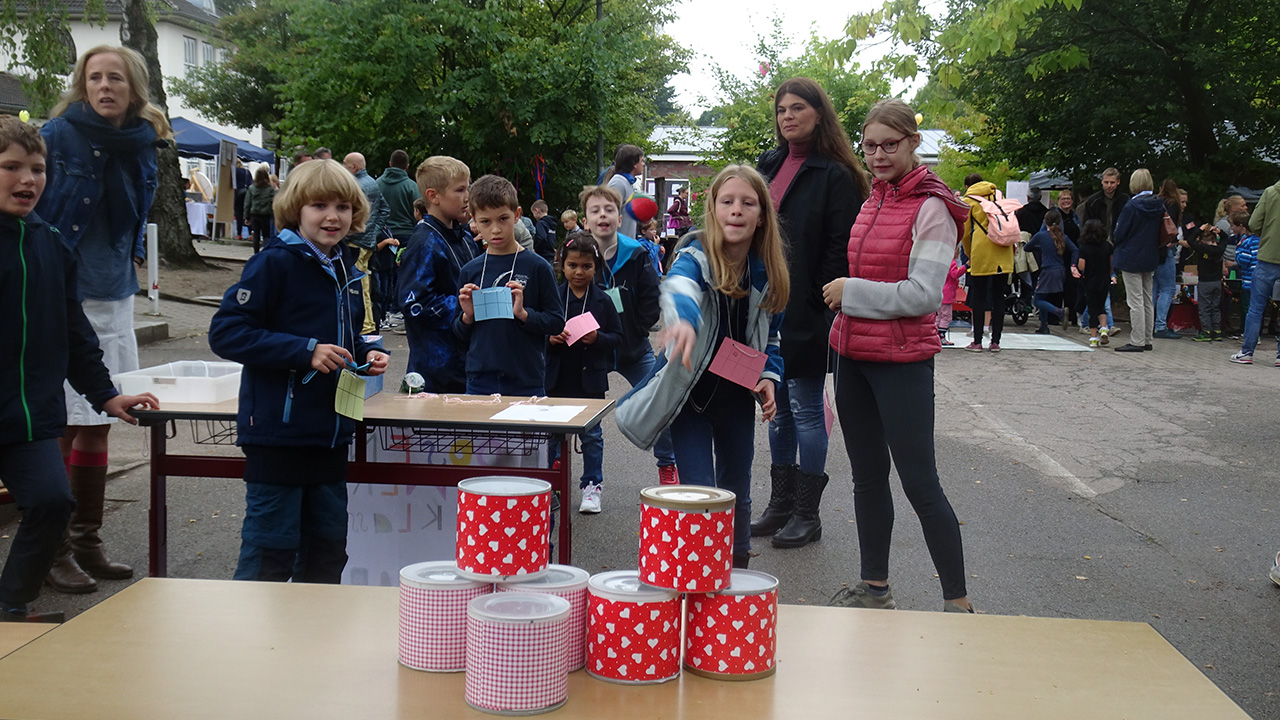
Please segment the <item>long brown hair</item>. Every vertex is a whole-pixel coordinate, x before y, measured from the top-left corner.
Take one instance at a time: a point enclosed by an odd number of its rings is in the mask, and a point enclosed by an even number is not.
[[[83,53],[76,62],[70,84],[58,103],[52,110],[51,117],[61,116],[74,102],[87,101],[86,68],[88,60],[97,54],[112,53],[121,58],[125,66],[130,89],[130,98],[127,115],[127,119],[140,118],[152,125],[159,139],[168,140],[173,139],[173,132],[163,110],[150,102],[149,75],[144,58],[131,48],[105,45],[99,45]]]
[[[644,155],[642,148],[629,144],[620,144],[616,150],[613,163],[607,171],[602,183],[606,183],[615,175],[619,173],[626,173],[631,174]]]
[[[1055,251],[1059,256],[1063,256],[1066,248],[1066,244],[1062,226],[1062,214],[1056,209],[1047,211],[1044,217],[1044,222],[1048,230],[1054,241]]]
[[[779,85],[774,95],[775,109],[775,131],[778,148],[786,151],[790,144],[783,138],[777,118],[776,108],[785,94],[792,94],[801,98],[817,111],[817,121],[810,145],[817,154],[837,161],[848,169],[856,184],[863,199],[869,198],[871,183],[869,174],[858,159],[828,94],[816,81],[806,77],[794,77]]]
[[[769,313],[779,313],[785,309],[789,298],[789,277],[777,215],[769,196],[768,187],[762,176],[753,168],[747,165],[731,165],[724,168],[714,179],[709,191],[700,239],[710,265],[714,289],[732,298],[744,297],[748,293],[739,286],[740,276],[724,259],[723,244],[724,232],[715,213],[716,201],[723,186],[729,179],[738,178],[746,182],[757,195],[761,214],[761,221],[754,234],[750,248],[764,263],[768,280],[768,289],[761,307]]]

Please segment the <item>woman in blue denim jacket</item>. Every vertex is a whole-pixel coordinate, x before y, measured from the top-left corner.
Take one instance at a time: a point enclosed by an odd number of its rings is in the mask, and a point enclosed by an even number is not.
[[[103,350],[105,366],[114,374],[139,368],[133,326],[133,295],[139,290],[136,269],[145,260],[144,231],[157,186],[156,146],[174,135],[162,111],[149,102],[147,68],[141,55],[124,47],[100,46],[87,51],[76,63],[70,86],[41,131],[48,148],[47,187],[37,207],[38,214],[57,228],[77,257],[79,287],[84,309]],[[113,419],[94,411],[86,400],[67,386],[68,427],[61,446],[76,504],[67,535],[47,582],[60,592],[85,593],[98,589],[94,578],[121,579],[132,577],[132,567],[108,560],[100,538],[108,457],[108,433]]]

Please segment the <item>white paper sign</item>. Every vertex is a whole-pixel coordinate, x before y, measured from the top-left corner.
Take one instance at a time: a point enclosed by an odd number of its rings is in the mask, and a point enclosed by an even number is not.
[[[494,415],[489,419],[498,420],[527,421],[554,423],[565,423],[570,421],[588,406],[566,405],[545,406],[541,405],[517,405],[508,408]]]

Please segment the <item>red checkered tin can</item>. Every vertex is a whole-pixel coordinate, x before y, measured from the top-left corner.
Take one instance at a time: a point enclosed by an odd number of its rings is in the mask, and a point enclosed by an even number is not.
[[[586,663],[586,640],[589,574],[584,570],[569,565],[551,564],[541,577],[526,581],[498,583],[495,587],[496,592],[531,592],[552,594],[567,600],[571,607],[568,625],[567,644],[568,668],[570,672],[581,669]]]
[[[506,715],[527,715],[550,711],[562,706],[567,698],[568,676],[566,645],[570,603],[559,596],[542,593],[502,592],[476,598],[468,605],[466,628],[466,668],[464,698],[471,707],[487,712]]]
[[[400,571],[399,622],[399,662],[409,668],[437,672],[459,672],[465,669],[466,622],[468,605],[474,598],[493,592],[492,583],[470,580],[460,576],[453,561],[422,562],[407,566]]]
[[[588,584],[589,596],[587,656],[587,670],[590,675],[608,681],[632,684],[660,683],[678,677],[680,667],[681,595],[670,590],[649,586],[639,581],[636,571],[612,571],[592,576]]]
[[[546,570],[549,560],[549,532],[551,485],[543,480],[515,477],[493,476],[472,478],[459,482],[456,549],[456,560],[459,571],[464,577],[495,582],[537,577]]]
[[[733,520],[736,496],[730,491],[706,486],[678,485],[649,487],[641,491],[642,501],[639,564],[639,576],[646,584],[683,592],[703,593],[716,591],[728,586],[732,567]]]
[[[688,595],[686,599],[687,620],[684,657],[684,668],[693,674],[723,680],[752,680],[775,674],[777,603],[778,579],[765,573],[734,569],[729,587],[716,593]]]

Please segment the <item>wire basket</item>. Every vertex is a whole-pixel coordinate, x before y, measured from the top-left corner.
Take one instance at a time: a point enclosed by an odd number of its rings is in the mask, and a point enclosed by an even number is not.
[[[539,451],[551,438],[553,434],[546,432],[526,432],[464,431],[457,430],[378,427],[377,432],[381,448],[388,451],[445,454],[462,453],[476,455],[530,456]]]
[[[197,445],[235,445],[237,438],[237,429],[235,421],[214,420],[190,420],[193,440]]]

